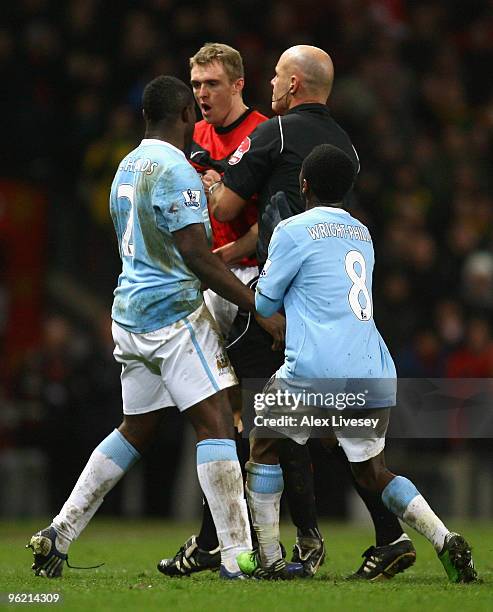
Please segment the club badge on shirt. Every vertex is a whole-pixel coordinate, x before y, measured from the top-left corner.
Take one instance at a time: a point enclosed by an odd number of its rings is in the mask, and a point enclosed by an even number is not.
[[[241,143],[235,152],[231,156],[228,161],[228,165],[235,165],[240,162],[244,154],[250,150],[251,144],[251,139],[247,136]]]
[[[185,206],[196,209],[200,207],[200,194],[201,194],[200,190],[193,190],[189,189],[182,192],[184,199]]]
[[[216,364],[218,371],[219,375],[223,374],[227,371],[229,371],[230,365],[229,359],[225,353],[221,351],[221,352],[217,353],[216,356]]]

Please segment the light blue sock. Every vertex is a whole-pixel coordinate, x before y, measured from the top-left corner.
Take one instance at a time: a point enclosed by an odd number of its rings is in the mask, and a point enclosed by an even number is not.
[[[258,493],[278,493],[283,491],[283,475],[282,470],[279,464],[273,465],[263,464],[259,464],[252,462],[247,462],[246,466],[247,476],[247,486],[250,491]]]
[[[233,461],[237,460],[236,444],[234,440],[226,439],[207,439],[197,443],[197,465],[214,461]]]
[[[400,518],[403,518],[405,512],[409,504],[414,498],[420,494],[413,483],[408,479],[402,476],[396,476],[385,488],[382,492],[381,497],[383,502],[389,510],[390,510]]]
[[[433,511],[411,481],[403,476],[396,476],[385,488],[382,493],[382,501],[388,508],[408,525],[412,527],[427,538],[431,542],[438,553],[442,550],[446,536],[449,532],[445,525]]]
[[[279,464],[275,465],[260,464],[248,461],[246,465],[247,477],[247,484],[246,491],[253,524],[259,544],[259,550],[261,562],[264,567],[269,567],[283,556],[279,544],[279,521],[280,501],[283,489],[283,477],[281,468]]]
[[[67,552],[69,543],[77,538],[100,506],[105,496],[117,483],[122,477],[140,458],[140,454],[125,438],[116,428],[96,448],[91,455],[71,494],[58,515],[53,520],[52,524],[62,540],[60,544],[65,549],[60,552]]]
[[[120,467],[125,472],[137,462],[141,456],[135,447],[129,443],[123,435],[116,429],[110,434],[100,443],[96,449],[100,452],[105,455]]]

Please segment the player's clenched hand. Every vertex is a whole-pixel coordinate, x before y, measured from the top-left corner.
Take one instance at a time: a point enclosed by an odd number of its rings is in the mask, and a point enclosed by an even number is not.
[[[273,339],[272,350],[282,350],[284,346],[285,340],[286,321],[284,316],[279,313],[276,313],[270,317],[263,317],[256,313],[255,317],[260,326],[270,334]]]
[[[220,174],[215,170],[209,169],[201,176],[203,185],[204,185],[204,189],[207,193],[212,184],[219,182],[222,178]]]

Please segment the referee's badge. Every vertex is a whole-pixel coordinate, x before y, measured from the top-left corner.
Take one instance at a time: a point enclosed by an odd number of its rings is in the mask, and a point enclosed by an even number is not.
[[[194,190],[189,189],[181,193],[184,197],[184,202],[185,206],[195,209],[200,207],[200,194],[201,194],[200,190]]]
[[[246,137],[241,143],[235,152],[231,156],[228,161],[228,165],[235,165],[240,162],[244,154],[248,152],[251,146],[251,141],[249,137]]]

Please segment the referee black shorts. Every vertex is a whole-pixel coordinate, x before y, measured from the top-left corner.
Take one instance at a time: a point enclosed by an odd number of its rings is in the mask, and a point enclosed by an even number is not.
[[[228,356],[239,379],[263,379],[265,383],[280,367],[284,361],[284,350],[275,351],[271,349],[273,339],[257,322],[253,315],[239,310],[231,328],[226,344]],[[258,280],[258,276],[248,283],[251,288],[255,287]]]

